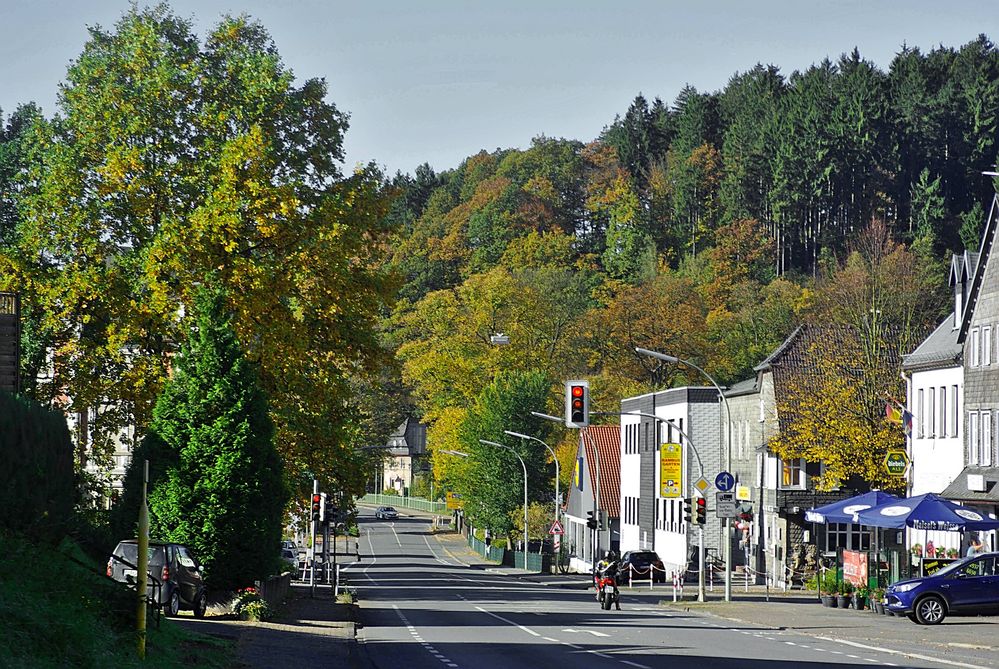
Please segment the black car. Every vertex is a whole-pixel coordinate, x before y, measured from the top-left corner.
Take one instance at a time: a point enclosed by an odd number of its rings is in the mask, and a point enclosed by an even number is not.
[[[149,597],[170,616],[176,616],[180,609],[190,609],[198,619],[204,616],[207,608],[207,593],[202,576],[202,569],[188,548],[182,544],[172,543],[149,542],[148,555],[148,586]],[[126,540],[119,542],[107,564],[107,575],[118,582],[135,583],[138,558],[137,540]],[[156,587],[156,579],[162,586]]]
[[[903,615],[920,624],[931,625],[940,623],[947,615],[974,615],[999,613],[999,553],[987,553],[963,559],[948,565],[929,576],[897,582],[888,587],[886,594],[887,608],[897,615]]]
[[[663,563],[656,552],[648,550],[625,551],[621,558],[619,568],[619,579],[622,583],[631,580],[647,581],[650,577],[650,569],[653,582],[660,583],[665,582],[666,576]]]

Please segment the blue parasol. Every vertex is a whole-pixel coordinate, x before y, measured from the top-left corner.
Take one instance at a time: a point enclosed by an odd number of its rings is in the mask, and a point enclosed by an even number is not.
[[[952,531],[979,530],[989,530],[999,528],[999,520],[992,519],[970,508],[962,506],[931,493],[898,500],[855,513],[852,520],[868,526],[899,529],[907,526],[918,529]]]
[[[871,491],[806,511],[805,516],[806,521],[821,523],[855,523],[854,514],[887,503],[897,501],[899,498],[892,494],[881,491]]]

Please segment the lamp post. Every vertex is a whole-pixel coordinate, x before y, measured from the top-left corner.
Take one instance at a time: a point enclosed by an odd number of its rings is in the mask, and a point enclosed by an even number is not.
[[[594,487],[594,517],[597,518],[601,517],[600,495],[600,483],[601,479],[600,470],[600,458],[599,451],[595,442],[591,435],[587,431],[580,429],[581,436],[584,435],[588,438],[594,454],[595,476],[596,485]],[[591,557],[592,569],[596,569],[597,558],[599,554],[600,532],[599,527],[594,531],[595,539],[592,543],[591,550]],[[564,424],[563,418],[532,411],[531,414],[536,417],[562,424]]]
[[[663,423],[667,423],[685,439],[696,457],[699,469],[700,477],[704,477],[703,463],[696,447],[688,435],[678,425],[653,414],[635,411],[633,412],[591,412],[597,415],[636,416],[649,418],[657,421],[657,426]],[[698,601],[706,602],[705,585],[705,557],[703,533],[703,525],[698,524]]]
[[[670,355],[647,349],[635,347],[636,353],[672,363],[679,363],[690,367],[701,373],[716,389],[726,410],[726,470],[731,470],[731,415],[728,402],[720,387],[711,375],[690,361]],[[723,534],[725,565],[725,602],[731,601],[731,584],[732,562],[730,528],[729,519],[725,519],[725,529]]]
[[[480,439],[479,442],[483,444],[503,448],[508,450],[515,455],[522,465],[524,478],[524,569],[527,570],[528,536],[528,492],[527,483],[528,477],[526,465],[522,457],[512,448],[504,444],[496,442]]]
[[[543,445],[549,452],[552,456],[554,461],[556,470],[555,479],[555,511],[554,518],[556,522],[559,520],[560,500],[559,480],[560,478],[560,465],[555,452],[547,443],[533,436],[505,429],[504,434],[515,437],[535,441]]]

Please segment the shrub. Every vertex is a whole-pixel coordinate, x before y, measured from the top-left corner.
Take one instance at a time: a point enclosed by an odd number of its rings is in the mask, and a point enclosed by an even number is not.
[[[21,532],[33,537],[55,540],[63,534],[71,520],[77,496],[73,465],[73,446],[64,415],[43,407],[32,400],[0,391],[0,472],[0,529]]]
[[[271,611],[269,605],[260,595],[259,591],[253,587],[248,587],[239,590],[232,608],[234,613],[241,618],[251,620],[267,620],[271,615]]]

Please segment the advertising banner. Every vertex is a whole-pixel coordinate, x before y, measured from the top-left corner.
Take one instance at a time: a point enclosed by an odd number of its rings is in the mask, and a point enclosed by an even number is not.
[[[681,444],[665,443],[660,446],[660,497],[665,498],[679,498],[682,494],[682,475],[683,465]]]
[[[843,555],[843,571],[844,579],[856,586],[867,585],[868,581],[868,561],[866,553],[844,550]]]

